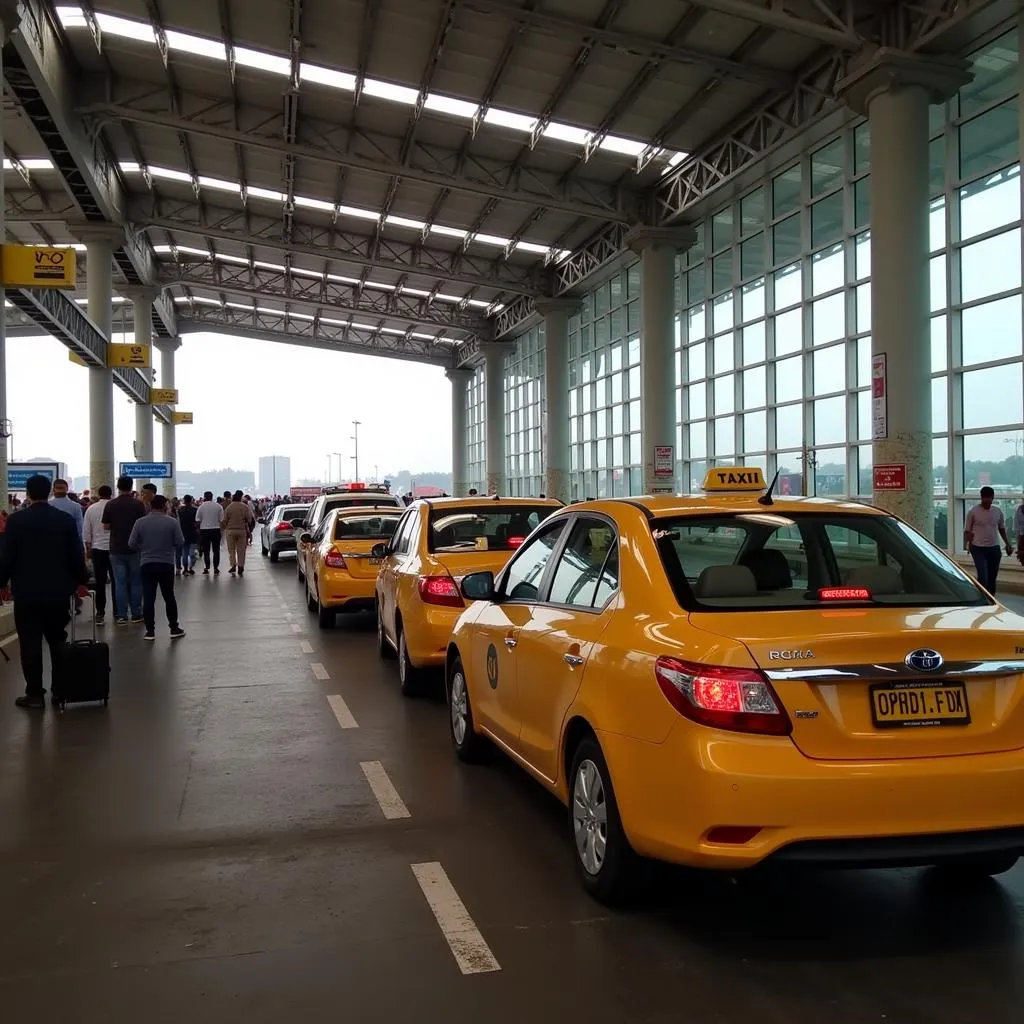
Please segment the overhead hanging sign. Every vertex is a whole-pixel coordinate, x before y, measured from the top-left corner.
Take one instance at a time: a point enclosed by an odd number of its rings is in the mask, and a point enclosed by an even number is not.
[[[69,350],[69,360],[74,363],[81,366],[88,367],[90,364],[73,350]]]
[[[41,475],[48,478],[51,482],[59,477],[60,467],[55,463],[28,463],[10,462],[7,467],[7,492],[23,492],[30,477],[36,475]]]
[[[145,368],[151,368],[151,349],[149,345],[143,344],[130,344],[112,343],[107,345],[107,367],[112,368],[124,367]]]
[[[154,405],[172,405],[177,403],[178,399],[178,393],[177,389],[169,388],[152,388],[150,391],[150,403]]]
[[[193,425],[193,412],[182,412],[174,411],[172,414],[172,423],[176,425]]]
[[[887,362],[885,353],[879,353],[872,356],[872,440],[887,440]]]
[[[72,289],[76,287],[76,251],[72,248],[3,244],[0,248],[0,276],[5,287],[16,288],[34,287]]]
[[[119,468],[119,475],[131,477],[137,479],[169,479],[173,477],[173,464],[169,462],[136,462],[132,463],[122,462]]]

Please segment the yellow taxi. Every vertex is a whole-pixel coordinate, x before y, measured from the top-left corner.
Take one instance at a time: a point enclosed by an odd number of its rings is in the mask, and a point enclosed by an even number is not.
[[[520,546],[501,574],[466,575],[460,589],[470,604],[454,628],[445,663],[451,741],[458,758],[474,761],[491,740],[568,805],[578,873],[590,894],[609,902],[624,894],[638,856],[707,868],[744,869],[765,862],[843,866],[933,865],[995,875],[1011,868],[1024,848],[1024,619],[1000,606],[941,551],[897,518],[871,507],[843,501],[774,498],[757,469],[712,470],[702,496],[599,500],[570,506],[550,517]]]
[[[376,507],[372,506],[347,505],[330,510],[313,533],[304,533],[297,555],[303,562],[303,575],[308,609],[317,613],[320,629],[333,627],[337,612],[372,611],[375,603],[375,585],[381,561],[373,552],[374,546],[391,538],[402,516],[402,510],[391,506]]]
[[[421,687],[424,669],[444,667],[451,629],[466,606],[458,586],[463,575],[483,571],[498,572],[533,530],[562,503],[551,499],[491,497],[423,499],[410,504],[390,543],[379,545],[373,553],[383,561],[377,581],[378,648],[383,658],[397,657],[402,694],[411,695]]]

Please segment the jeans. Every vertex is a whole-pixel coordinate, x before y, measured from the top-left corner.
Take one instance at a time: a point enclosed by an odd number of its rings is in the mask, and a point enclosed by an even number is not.
[[[45,692],[43,685],[43,639],[48,643],[51,659],[51,671],[54,675],[58,670],[59,657],[66,638],[66,628],[70,617],[69,602],[54,604],[36,604],[16,602],[14,606],[14,621],[19,640],[21,665],[26,684],[26,696],[42,697]]]
[[[114,577],[114,594],[115,616],[119,619],[127,618],[130,612],[132,618],[140,618],[142,614],[142,583],[138,553],[110,554]]]
[[[175,561],[175,566],[185,571],[191,571],[195,566],[197,559],[198,545],[194,542],[186,541],[185,545],[180,548],[176,548]]]
[[[178,626],[178,610],[174,592],[174,566],[169,563],[147,563],[141,567],[143,595],[143,614],[146,632],[155,631],[155,604],[158,588],[164,600],[169,627],[175,630]]]
[[[205,569],[210,570],[212,552],[213,569],[219,569],[220,562],[221,530],[217,529],[205,529],[200,531],[200,540]]]
[[[993,595],[996,593],[997,576],[1002,556],[1002,549],[998,546],[985,546],[971,545],[971,555],[977,569],[978,582]]]
[[[228,530],[225,534],[231,568],[237,568],[244,571],[247,545],[247,533],[243,530]]]
[[[111,586],[111,594],[112,602],[116,605],[116,590],[113,570],[109,551],[92,548],[92,559],[95,582],[95,601],[96,615],[101,616],[105,615],[106,609],[106,585],[109,579]]]

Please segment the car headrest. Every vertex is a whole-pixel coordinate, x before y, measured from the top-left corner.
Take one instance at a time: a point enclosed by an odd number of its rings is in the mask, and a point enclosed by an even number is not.
[[[695,593],[698,598],[720,598],[757,596],[757,585],[753,572],[744,565],[720,565],[706,567],[698,578],[695,588]]]
[[[791,570],[788,562],[782,551],[762,548],[743,557],[741,564],[750,569],[754,576],[758,590],[762,591],[787,589],[791,588],[793,583]]]
[[[893,595],[903,593],[905,589],[900,571],[891,566],[873,565],[854,567],[849,571],[845,582],[847,586],[863,587],[869,590],[872,594],[887,595]]]

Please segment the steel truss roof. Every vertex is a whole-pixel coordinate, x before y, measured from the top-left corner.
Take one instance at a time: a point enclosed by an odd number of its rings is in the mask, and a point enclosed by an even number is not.
[[[535,298],[573,292],[621,256],[629,226],[678,224],[708,197],[838,107],[836,88],[854,54],[877,44],[924,52],[960,47],[963,34],[1016,12],[1014,0],[661,0],[575,0],[556,6],[536,0],[290,0],[287,7],[269,0],[105,0],[75,3],[85,28],[64,30],[51,0],[0,0],[0,14],[15,31],[4,49],[5,83],[25,114],[7,179],[8,233],[21,241],[68,242],[76,223],[107,220],[130,226],[116,260],[124,281],[164,284],[169,292],[153,314],[157,333],[212,329],[445,363],[463,362],[492,336],[509,335],[535,316]],[[17,157],[49,157],[53,171],[29,172]],[[239,310],[229,296],[256,303]]]

